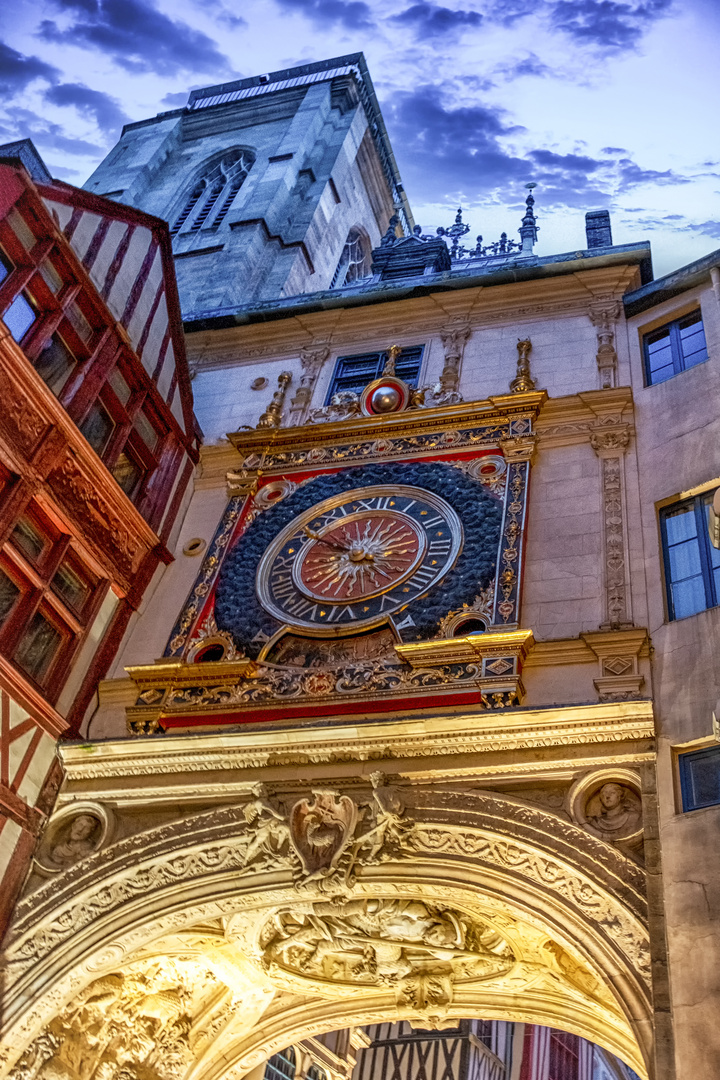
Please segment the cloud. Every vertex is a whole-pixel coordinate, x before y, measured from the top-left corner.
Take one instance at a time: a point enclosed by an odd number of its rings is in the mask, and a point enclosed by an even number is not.
[[[550,8],[550,20],[552,27],[569,35],[578,43],[598,47],[605,51],[617,52],[635,48],[642,36],[655,22],[669,13],[673,0],[629,0],[625,3],[614,0],[557,0]]]
[[[27,109],[14,108],[12,112],[12,120],[14,124],[13,138],[31,138],[41,152],[48,150],[55,150],[67,155],[91,156],[94,160],[103,155],[104,148],[98,144],[67,135],[65,128]]]
[[[720,221],[716,220],[710,220],[702,223],[690,224],[687,227],[694,231],[710,237],[714,239],[720,239]]]
[[[529,76],[543,77],[556,74],[556,70],[543,63],[536,54],[530,53],[526,58],[509,64],[501,65],[494,69],[494,73],[502,76],[508,80]]]
[[[347,30],[370,29],[375,26],[370,5],[362,0],[278,0],[279,6],[285,11],[304,15],[319,27],[326,29],[338,24]]]
[[[601,149],[601,153],[613,156],[620,154],[627,154],[628,152],[625,148],[613,147],[604,147]]]
[[[103,132],[113,133],[130,119],[120,107],[116,99],[105,93],[94,90],[80,83],[61,83],[50,88],[45,92],[44,97],[51,105],[75,107],[81,115],[94,121]]]
[[[454,10],[421,0],[388,20],[400,26],[412,28],[418,37],[432,38],[480,26],[484,20],[483,15],[476,11]]]
[[[0,91],[6,94],[16,93],[26,88],[28,84],[37,79],[43,79],[52,83],[61,76],[58,69],[35,56],[26,56],[0,41]]]
[[[219,51],[214,41],[206,35],[182,22],[171,19],[144,0],[54,0],[55,6],[76,20],[63,28],[55,20],[42,20],[38,34],[45,41],[63,45],[77,45],[104,53],[125,69],[134,73],[151,72],[166,75],[184,71],[226,72],[229,67],[228,60]]]
[[[660,171],[649,169],[643,169],[629,158],[625,157],[617,160],[617,165],[619,180],[619,191],[625,191],[644,184],[671,185],[691,183],[690,178],[681,176],[671,170]]]
[[[525,193],[522,185],[531,180],[538,184],[536,195],[539,208],[562,207],[590,208],[606,204],[615,195],[645,184],[681,184],[690,182],[687,178],[669,170],[661,171],[642,168],[626,156],[607,160],[580,153],[559,153],[541,146],[519,153],[511,147],[517,136],[526,136],[525,129],[509,123],[503,111],[495,107],[480,105],[452,108],[445,106],[440,88],[422,85],[414,91],[395,95],[385,107],[389,131],[411,199],[431,203],[459,199],[472,203],[489,197],[506,206]]]
[[[181,91],[183,92],[169,93],[162,98],[161,103],[168,106],[170,108],[177,108],[185,106],[189,96],[188,91]]]

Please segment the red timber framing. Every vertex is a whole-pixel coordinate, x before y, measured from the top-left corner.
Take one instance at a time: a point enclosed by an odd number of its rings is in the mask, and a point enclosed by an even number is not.
[[[167,541],[198,455],[198,440],[167,226],[157,219],[59,183],[35,183],[19,163],[0,162],[0,614],[0,937],[30,862],[36,836],[52,806],[58,781],[54,750],[57,738],[77,734],[99,680],[107,673],[128,622],[159,564],[171,562]]]

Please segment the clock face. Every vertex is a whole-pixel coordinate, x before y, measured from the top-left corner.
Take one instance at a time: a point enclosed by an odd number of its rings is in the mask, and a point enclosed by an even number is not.
[[[302,513],[275,538],[258,565],[256,588],[258,597],[265,610],[283,623],[319,634],[346,634],[378,624],[426,594],[453,566],[463,545],[462,526],[456,513],[441,497],[420,488],[399,485],[375,486],[354,489],[326,500]]]

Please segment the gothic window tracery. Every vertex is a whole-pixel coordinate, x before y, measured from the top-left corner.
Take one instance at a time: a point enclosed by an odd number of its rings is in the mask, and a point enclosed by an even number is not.
[[[354,226],[349,232],[337,267],[331,283],[331,288],[340,288],[370,273],[370,241],[366,234],[360,227]]]
[[[255,155],[247,149],[229,151],[220,159],[211,164],[195,184],[187,198],[170,231],[173,238],[181,231],[196,232],[203,228],[217,228],[226,217],[255,160]]]

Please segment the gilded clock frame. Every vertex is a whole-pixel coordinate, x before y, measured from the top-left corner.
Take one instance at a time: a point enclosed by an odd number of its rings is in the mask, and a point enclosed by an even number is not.
[[[417,486],[395,485],[391,490],[380,484],[353,489],[331,496],[298,515],[276,536],[263,555],[258,565],[255,590],[259,601],[266,612],[283,624],[282,631],[297,631],[306,636],[321,638],[344,637],[391,622],[393,618],[406,608],[419,601],[439,583],[454,566],[463,548],[464,536],[461,520],[452,506],[433,492]],[[269,579],[273,562],[291,537],[316,518],[350,502],[382,496],[418,498],[442,516],[450,530],[451,547],[439,572],[425,588],[393,609],[365,619],[358,619],[348,626],[328,624],[322,626],[288,621],[288,613],[275,606],[270,594]],[[401,583],[397,581],[385,588],[377,591],[374,596],[390,592]]]

